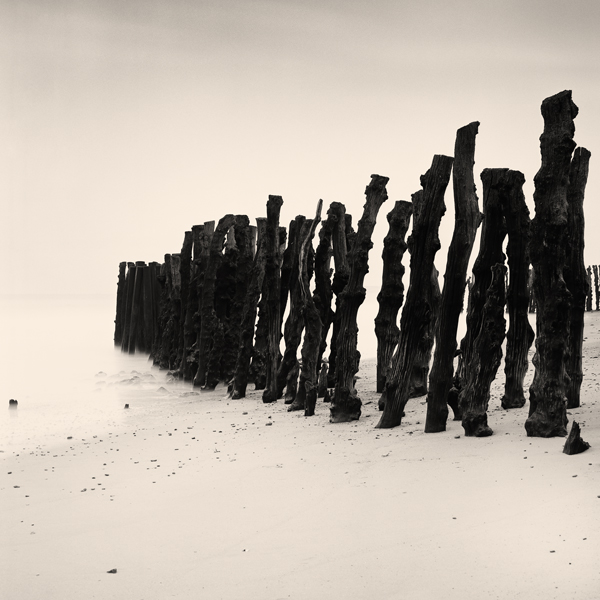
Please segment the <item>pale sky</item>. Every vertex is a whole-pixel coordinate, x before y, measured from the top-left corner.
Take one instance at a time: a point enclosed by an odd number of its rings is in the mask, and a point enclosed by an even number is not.
[[[388,201],[381,207],[367,285],[379,285],[381,242],[387,231],[385,216],[399,199],[409,200],[436,153],[452,155],[456,130],[471,121],[480,121],[475,170],[479,194],[482,198],[479,174],[486,167],[507,167],[525,172],[526,193],[533,217],[532,180],[540,164],[539,139],[543,126],[539,105],[545,97],[569,88],[581,112],[576,120],[576,142],[592,152],[586,199],[586,263],[600,263],[600,238],[594,228],[599,217],[600,107],[600,3],[595,0],[402,1],[254,0],[0,0],[0,190],[3,293],[115,293],[119,261],[162,260],[165,253],[179,252],[186,228],[231,213],[264,216],[268,194],[283,195],[282,225],[298,214],[312,216],[318,199],[344,202],[357,221],[363,209],[364,190],[373,172],[390,177]],[[437,266],[442,271],[453,226],[452,192],[448,190]]]

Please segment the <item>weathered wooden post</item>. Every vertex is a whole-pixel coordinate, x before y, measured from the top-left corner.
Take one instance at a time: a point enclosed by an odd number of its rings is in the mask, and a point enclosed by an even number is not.
[[[535,271],[534,290],[537,305],[535,378],[530,388],[530,415],[525,424],[527,436],[546,437],[563,436],[567,434],[566,395],[568,377],[566,370],[566,353],[568,349],[569,316],[572,297],[564,281],[564,270],[567,258],[568,222],[568,206],[567,195],[571,157],[576,144],[573,139],[575,129],[573,121],[579,111],[572,100],[570,91],[564,91],[543,101],[541,109],[544,120],[544,130],[540,138],[542,164],[534,179],[535,188],[534,195],[536,214],[532,222],[531,262]]]
[[[116,310],[115,323],[114,342],[115,346],[121,346],[123,334],[126,300],[126,273],[127,263],[122,261],[119,265],[119,272],[117,286]]]
[[[171,283],[171,316],[172,328],[170,334],[169,344],[168,367],[171,370],[177,369],[178,365],[177,361],[181,328],[181,253],[175,253],[170,255],[170,273],[169,280]]]
[[[534,338],[534,333],[528,318],[529,300],[528,285],[530,261],[529,257],[530,225],[529,211],[522,190],[525,179],[521,172],[506,169],[503,176],[503,209],[508,236],[508,242],[506,251],[509,269],[509,283],[507,295],[509,326],[507,337],[505,364],[505,392],[500,402],[504,409],[523,407],[525,403],[523,384],[528,367],[528,353]]]
[[[362,403],[354,387],[354,376],[358,372],[360,355],[357,348],[357,338],[358,334],[357,319],[358,310],[364,301],[366,293],[363,283],[368,270],[368,254],[373,245],[371,240],[379,209],[388,196],[386,188],[389,178],[378,175],[371,175],[371,181],[365,191],[366,201],[348,261],[350,269],[348,282],[341,294],[340,319],[340,329],[336,340],[337,354],[334,395],[330,407],[330,422],[347,422],[360,418]]]
[[[263,284],[266,258],[266,240],[265,236],[266,226],[266,218],[257,218],[258,245],[250,275],[250,279],[244,305],[240,327],[236,365],[231,395],[232,399],[239,399],[245,397],[248,380],[249,369],[252,353],[254,334],[254,328],[256,320],[258,302]]]
[[[586,298],[586,311],[592,311],[593,296],[592,279],[592,271],[589,265],[586,270],[587,278],[587,284],[588,292]]]
[[[186,354],[185,350],[186,334],[186,324],[189,298],[190,294],[190,286],[192,270],[193,233],[191,230],[184,233],[184,239],[180,255],[181,298],[181,314],[179,323],[180,329],[178,336],[177,353],[176,364],[177,374],[180,378],[184,378],[184,367],[183,362]]]
[[[332,246],[332,237],[335,224],[335,219],[330,215],[328,209],[327,218],[322,224],[319,234],[319,242],[316,249],[314,262],[315,266],[315,289],[313,297],[320,316],[322,326],[321,333],[321,340],[319,349],[318,364],[323,364],[323,356],[327,347],[327,337],[334,317],[334,313],[331,307],[333,298],[331,259],[333,255]],[[321,387],[327,387],[327,373]]]
[[[429,380],[425,433],[445,431],[448,414],[448,397],[453,381],[453,362],[457,347],[457,333],[459,320],[463,307],[468,266],[476,235],[482,216],[479,210],[473,171],[475,147],[475,139],[478,132],[479,122],[473,122],[457,131],[455,146],[455,155],[453,169],[453,182],[455,217],[454,231],[448,252],[436,337],[436,347]]]
[[[249,223],[249,218],[245,215],[236,215],[234,225],[231,231],[234,238],[232,247],[229,251],[229,272],[228,276],[230,280],[229,303],[228,311],[223,320],[224,328],[224,349],[220,366],[222,379],[228,383],[234,376],[237,358],[240,329],[253,261],[253,253],[251,231]]]
[[[135,266],[135,271],[134,286],[131,313],[128,346],[128,353],[133,354],[137,351],[145,351],[145,346],[143,336],[143,309],[142,305],[143,297],[143,268],[146,264],[142,261],[136,261]]]
[[[481,174],[481,178],[483,186],[483,218],[479,252],[473,267],[473,283],[470,291],[466,321],[467,328],[466,333],[461,343],[461,347],[464,369],[459,391],[463,388],[469,376],[469,369],[475,364],[473,359],[474,343],[478,336],[482,325],[483,315],[483,310],[486,300],[487,292],[492,280],[492,267],[496,264],[504,264],[506,258],[502,249],[503,243],[506,236],[506,224],[503,210],[502,179],[505,169],[484,169]],[[460,407],[451,406],[455,414],[455,420],[461,418]]]
[[[286,247],[283,252],[281,268],[280,311],[281,324],[283,328],[283,319],[284,319],[289,296],[291,302],[292,289],[295,285],[293,270],[297,268],[297,262],[299,249],[297,241],[301,226],[306,218],[299,214],[296,218],[289,222],[289,234]]]
[[[429,305],[431,310],[431,317],[428,325],[417,347],[409,385],[409,398],[419,397],[428,394],[428,380],[432,353],[439,315],[439,311],[441,302],[441,294],[438,277],[439,273],[435,267],[433,267],[430,280],[430,284],[426,292],[426,301]]]
[[[453,158],[441,155],[434,155],[431,168],[420,178],[423,191],[423,205],[418,218],[413,220],[413,228],[408,244],[411,253],[410,264],[410,283],[401,317],[401,323],[398,347],[394,355],[391,371],[383,392],[384,408],[377,428],[390,428],[400,425],[408,397],[410,380],[416,349],[431,319],[431,310],[424,298],[429,285],[435,256],[440,247],[438,232],[441,219],[445,211],[444,196],[449,181],[452,168]]]
[[[309,285],[310,281],[309,263],[312,247],[312,242],[316,228],[321,218],[323,201],[319,199],[317,206],[315,218],[311,221],[311,226],[306,236],[303,237],[300,253],[300,278],[299,282],[301,303],[300,312],[304,321],[305,334],[301,353],[302,357],[302,364],[299,379],[299,386],[303,386],[305,401],[305,416],[314,416],[318,392],[318,363],[322,334],[322,326],[321,317],[313,296],[311,296]]]
[[[392,356],[398,340],[399,330],[397,324],[397,317],[404,299],[404,286],[402,280],[405,270],[402,260],[407,247],[405,239],[414,207],[411,202],[397,201],[393,209],[387,216],[389,227],[388,233],[384,239],[382,284],[377,299],[379,308],[375,321],[375,330],[377,341],[377,361],[376,390],[379,394],[383,391],[388,371],[391,366]]]
[[[142,266],[142,278],[143,288],[142,295],[144,338],[145,343],[144,350],[150,354],[155,336],[154,321],[154,299],[152,279],[152,270],[150,266]]]
[[[228,231],[236,219],[233,214],[228,214],[220,219],[211,239],[210,250],[203,282],[201,316],[201,327],[198,346],[198,368],[194,380],[194,387],[204,388],[207,384],[207,375],[209,368],[209,362],[213,337],[217,336],[216,341],[218,341],[219,323],[214,310],[215,291],[217,272],[223,258],[223,246]],[[213,381],[206,389],[214,389]]]
[[[569,186],[567,192],[569,229],[566,267],[564,274],[565,282],[572,295],[572,302],[569,317],[569,331],[567,361],[566,368],[570,381],[566,386],[567,408],[572,409],[580,406],[580,390],[583,377],[582,363],[584,328],[584,317],[586,298],[589,291],[584,261],[584,232],[585,226],[583,204],[589,169],[590,152],[584,148],[576,148],[569,170]]]
[[[299,215],[290,223],[289,243],[284,255],[285,277],[285,285],[290,296],[290,310],[285,323],[284,332],[285,350],[277,372],[277,398],[281,398],[286,385],[288,373],[297,362],[297,355],[301,340],[304,327],[303,317],[300,312],[301,300],[299,279],[300,271],[300,250],[304,239],[310,230],[312,222],[307,222],[305,216]],[[284,270],[282,266],[282,291]]]
[[[597,265],[593,265],[592,267],[594,278],[595,305],[595,309],[596,311],[600,310],[600,285],[599,274]]]
[[[329,359],[328,387],[335,387],[335,374],[337,366],[337,339],[340,331],[341,315],[340,309],[341,303],[341,294],[347,284],[350,274],[350,269],[348,261],[348,237],[346,229],[348,222],[346,218],[346,209],[342,203],[334,202],[330,205],[328,213],[334,223],[332,238],[334,265],[334,273],[332,285],[332,290],[336,297],[335,312],[333,316],[333,327]]]
[[[532,267],[529,270],[529,274],[527,286],[529,298],[529,313],[533,314],[536,312],[535,303],[535,296],[533,292],[534,271]]]
[[[471,355],[471,364],[467,370],[467,375],[464,387],[460,393],[459,400],[462,416],[462,424],[466,436],[484,437],[492,435],[493,431],[487,424],[487,411],[490,395],[490,386],[495,377],[502,358],[502,344],[504,340],[506,322],[504,316],[505,294],[505,281],[506,267],[501,264],[495,264],[491,269],[491,282],[485,296],[485,302],[482,313],[481,326],[473,345],[473,351]]]
[[[190,265],[190,276],[185,313],[183,324],[183,348],[180,371],[180,376],[186,381],[193,381],[193,345],[197,338],[196,322],[198,317],[197,313],[198,309],[198,265],[201,248],[201,239],[204,229],[204,225],[194,225],[191,230],[192,232],[192,257]]]
[[[267,203],[266,254],[265,275],[263,285],[263,296],[265,300],[265,305],[267,321],[267,342],[266,375],[265,389],[262,397],[263,403],[269,403],[277,400],[277,372],[280,353],[279,347],[281,335],[280,300],[280,270],[282,257],[280,250],[279,224],[280,212],[283,201],[281,196],[270,195]]]
[[[135,277],[135,271],[136,267],[134,262],[128,262],[125,284],[125,298],[124,300],[125,308],[123,316],[123,328],[121,348],[122,352],[128,352],[130,332],[131,316],[133,301]]]

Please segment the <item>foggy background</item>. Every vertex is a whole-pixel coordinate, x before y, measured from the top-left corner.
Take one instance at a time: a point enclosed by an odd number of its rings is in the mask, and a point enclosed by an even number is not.
[[[365,188],[373,172],[390,177],[387,202],[382,207],[374,236],[367,287],[380,286],[382,240],[387,232],[386,216],[397,199],[409,200],[435,154],[453,154],[456,129],[474,120],[481,122],[477,139],[475,173],[481,201],[480,172],[487,167],[507,167],[525,172],[526,193],[533,217],[533,178],[540,165],[539,140],[543,125],[539,107],[544,98],[569,88],[578,107],[576,142],[593,152],[585,205],[587,224],[586,263],[600,263],[600,239],[595,234],[598,188],[596,152],[600,138],[600,39],[598,35],[600,4],[595,1],[501,1],[377,0],[368,2],[323,0],[219,1],[163,0],[0,0],[0,171],[2,294],[115,294],[119,261],[162,261],[165,253],[179,252],[186,228],[231,213],[264,216],[268,194],[283,195],[282,226],[300,213],[312,218],[318,199],[343,202],[356,223],[361,215]],[[453,221],[451,184],[446,195],[447,212],[442,222],[442,246],[435,261],[442,277]]]

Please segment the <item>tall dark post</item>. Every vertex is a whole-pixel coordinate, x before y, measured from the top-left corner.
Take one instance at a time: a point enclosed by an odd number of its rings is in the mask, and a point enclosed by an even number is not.
[[[445,431],[448,414],[447,402],[453,379],[453,362],[457,347],[457,334],[459,318],[463,308],[468,265],[477,232],[482,216],[479,210],[473,171],[475,147],[475,139],[478,132],[479,122],[473,122],[457,131],[455,146],[455,158],[453,168],[453,181],[455,216],[455,222],[453,235],[448,252],[436,337],[436,346],[429,381],[425,431],[429,433]]]
[[[142,261],[136,261],[135,272],[134,287],[131,314],[128,347],[128,351],[131,355],[137,351],[145,351],[145,346],[143,338],[143,316],[142,312],[143,286],[143,268],[146,264]]]
[[[388,199],[386,187],[389,178],[375,174],[371,176],[371,181],[365,191],[366,201],[349,257],[350,274],[348,282],[340,296],[340,329],[336,340],[337,356],[335,379],[335,389],[330,408],[330,422],[347,422],[360,418],[362,403],[356,392],[354,385],[354,376],[358,372],[360,355],[357,346],[358,337],[357,314],[366,296],[366,291],[363,286],[365,277],[368,271],[368,254],[373,245],[371,240],[380,206]]]
[[[400,425],[405,406],[409,398],[409,385],[417,347],[431,320],[431,309],[425,299],[433,268],[435,255],[440,247],[438,232],[441,219],[445,211],[444,196],[451,175],[453,157],[435,155],[430,169],[421,178],[422,190],[413,195],[413,204],[422,202],[422,207],[414,212],[420,216],[413,220],[413,230],[407,244],[411,253],[410,268],[410,283],[401,317],[401,324],[398,346],[393,359],[392,368],[383,393],[384,399],[384,409],[377,428],[390,428]]]
[[[317,226],[320,221],[323,201],[319,200],[317,207],[315,218],[306,222],[311,224],[309,230],[302,238],[299,259],[300,314],[303,318],[305,333],[302,349],[302,365],[298,385],[303,388],[303,396],[305,400],[305,416],[314,416],[318,391],[318,360],[321,340],[322,326],[320,314],[309,288],[310,276],[308,265],[310,252],[315,231]]]
[[[253,261],[252,255],[253,251],[249,218],[245,215],[236,215],[234,225],[230,232],[232,239],[231,248],[224,256],[229,259],[228,267],[229,271],[228,276],[229,280],[228,291],[227,313],[222,318],[224,330],[224,347],[220,366],[221,376],[224,381],[229,382],[234,376],[238,350],[239,334]]]
[[[186,381],[192,381],[197,363],[194,365],[192,357],[193,350],[192,347],[197,338],[197,330],[196,326],[198,318],[198,287],[199,265],[201,250],[201,241],[204,229],[204,225],[194,225],[192,228],[192,235],[193,243],[192,247],[193,253],[192,260],[190,266],[190,278],[183,327],[183,350],[180,369],[181,377]]]
[[[594,280],[595,304],[595,310],[598,311],[600,310],[600,284],[598,266],[596,265],[592,265]]]
[[[483,190],[483,219],[479,252],[473,267],[473,283],[470,291],[466,321],[467,328],[466,333],[461,343],[461,347],[464,370],[460,382],[460,389],[464,388],[466,380],[469,376],[469,370],[474,363],[473,359],[474,343],[478,336],[483,322],[483,308],[486,302],[487,292],[492,280],[492,267],[496,264],[504,264],[506,258],[502,249],[503,243],[506,236],[506,225],[503,208],[503,175],[506,169],[484,169],[481,175]],[[460,409],[451,405],[455,413],[455,419],[461,418]]]
[[[347,284],[350,274],[350,269],[348,261],[348,240],[346,230],[347,223],[345,206],[337,202],[332,202],[328,214],[335,222],[332,233],[333,255],[335,268],[332,285],[332,289],[336,297],[336,306],[333,318],[333,329],[329,360],[328,387],[335,387],[335,375],[337,364],[337,339],[340,331],[341,315],[340,309],[341,303],[341,294]]]
[[[500,403],[504,409],[523,407],[525,403],[523,385],[528,366],[528,353],[534,338],[534,333],[528,318],[529,300],[528,285],[530,261],[529,257],[530,227],[529,211],[522,190],[525,179],[521,172],[506,169],[503,176],[503,207],[508,236],[507,255],[509,270],[509,283],[507,295],[509,326],[507,337],[505,364],[505,391]]]
[[[181,299],[181,306],[180,327],[177,351],[177,357],[176,361],[178,374],[181,379],[184,375],[184,370],[183,361],[186,354],[185,350],[186,336],[185,328],[189,306],[188,305],[190,293],[190,285],[192,272],[193,233],[191,230],[184,233],[184,239],[180,253]]]
[[[115,319],[115,325],[114,342],[115,346],[120,346],[122,342],[123,337],[124,317],[126,301],[126,271],[127,263],[122,261],[119,265],[119,272],[117,286],[116,314]]]
[[[266,218],[257,218],[258,245],[250,274],[250,278],[242,315],[239,335],[238,348],[234,378],[231,394],[232,399],[239,399],[245,397],[248,380],[249,369],[252,352],[258,302],[263,284],[266,258],[266,240],[265,236],[266,226]]]
[[[567,196],[571,158],[576,145],[573,139],[575,129],[573,121],[579,111],[572,100],[570,91],[564,91],[543,101],[541,109],[544,120],[544,131],[540,138],[542,164],[534,179],[535,188],[534,195],[536,214],[532,222],[531,262],[535,271],[534,290],[537,305],[535,375],[530,391],[530,415],[525,424],[527,436],[546,437],[563,436],[567,434],[566,395],[568,377],[566,370],[566,354],[568,350],[569,318],[572,298],[564,280],[564,271],[567,260],[568,236],[568,203]]]
[[[572,295],[572,301],[569,319],[568,357],[566,367],[570,381],[566,386],[567,408],[572,409],[580,406],[580,390],[583,377],[582,363],[584,328],[584,316],[586,299],[589,290],[584,261],[584,232],[585,226],[583,204],[589,169],[590,151],[580,147],[575,150],[569,173],[569,186],[567,191],[569,230],[566,267],[564,272],[565,282]]]
[[[432,353],[439,315],[439,311],[441,302],[441,294],[438,277],[439,273],[435,267],[433,267],[429,286],[426,292],[426,301],[429,305],[431,309],[431,317],[428,325],[418,345],[414,360],[409,388],[409,398],[419,397],[428,394],[428,380]]]
[[[133,301],[135,278],[135,272],[136,268],[135,263],[128,262],[125,282],[124,305],[125,307],[123,315],[123,329],[121,347],[122,352],[128,352],[130,331],[131,315]]]
[[[504,316],[505,294],[505,281],[506,267],[501,264],[495,264],[491,269],[491,282],[485,296],[485,302],[482,313],[482,322],[477,337],[474,342],[473,351],[471,357],[472,362],[467,371],[467,375],[464,387],[460,393],[459,400],[462,416],[462,424],[466,436],[484,437],[492,435],[493,431],[487,424],[487,411],[490,395],[490,386],[495,377],[502,358],[502,344],[504,339],[506,322]]]
[[[209,362],[214,336],[218,342],[219,324],[215,312],[214,306],[217,271],[223,259],[223,247],[228,230],[234,224],[235,218],[233,214],[228,214],[220,219],[211,239],[210,249],[203,283],[201,313],[201,327],[198,346],[198,368],[194,380],[194,387],[204,387],[207,383],[206,379],[209,368]]]
[[[321,331],[321,339],[317,364],[320,365],[323,363],[323,358],[327,345],[327,338],[331,325],[333,321],[334,313],[331,307],[333,297],[331,260],[333,254],[332,247],[332,237],[334,225],[334,218],[330,215],[328,210],[327,219],[322,224],[319,234],[319,241],[315,254],[315,282],[314,301],[320,316],[322,326]],[[325,375],[324,381],[320,383],[321,387],[327,387],[327,375]]]
[[[312,226],[312,222],[306,222],[305,216],[299,215],[290,224],[289,244],[284,255],[285,273],[287,281],[286,286],[290,296],[290,309],[285,323],[284,332],[285,350],[277,372],[277,398],[281,398],[286,384],[289,371],[293,368],[297,361],[297,353],[299,348],[304,327],[303,319],[300,311],[300,291],[299,287],[300,263],[300,250],[304,239]],[[284,270],[282,267],[282,285]]]
[[[142,281],[143,287],[142,296],[144,337],[145,346],[143,350],[149,353],[153,347],[153,343],[156,333],[154,325],[154,310],[155,312],[152,276],[152,268],[149,266],[142,266]]]
[[[384,239],[382,284],[377,299],[379,306],[379,310],[375,320],[375,331],[377,339],[377,363],[376,390],[379,394],[383,391],[388,371],[391,366],[392,356],[397,343],[400,330],[397,325],[397,317],[404,299],[404,286],[402,280],[405,270],[402,260],[407,247],[405,239],[414,207],[411,202],[397,201],[393,209],[387,216],[389,227],[388,233]]]
[[[263,284],[263,295],[265,302],[267,321],[267,345],[266,378],[265,390],[262,397],[263,403],[269,403],[277,400],[277,372],[280,353],[279,346],[281,335],[280,302],[280,277],[281,259],[279,231],[279,224],[280,212],[283,201],[281,196],[270,195],[267,204],[266,252],[265,276]]]
[[[586,311],[592,311],[593,294],[592,281],[592,271],[589,265],[586,270],[587,281],[587,285],[588,291],[586,299]]]

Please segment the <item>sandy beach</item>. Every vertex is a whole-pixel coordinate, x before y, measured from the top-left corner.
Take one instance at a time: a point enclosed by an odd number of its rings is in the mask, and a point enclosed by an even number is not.
[[[314,418],[288,412],[282,401],[264,406],[260,392],[250,392],[246,400],[229,400],[223,389],[201,394],[149,367],[128,372],[95,374],[94,393],[118,405],[120,417],[50,443],[38,443],[35,438],[15,449],[2,445],[0,479],[2,544],[0,597],[10,599],[251,599],[456,599],[505,598],[594,600],[600,596],[600,459],[600,408],[597,401],[600,382],[600,313],[587,313],[582,408],[569,411],[569,419],[578,421],[591,449],[575,457],[562,454],[564,439],[527,438],[523,425],[529,408],[506,411],[499,407],[504,371],[494,383],[488,421],[495,432],[491,438],[465,438],[460,423],[450,421],[445,433],[424,434],[425,397],[410,400],[402,427],[376,431],[378,417],[374,360],[363,360],[358,389],[365,407],[359,422],[330,425],[327,405],[319,400]]]

